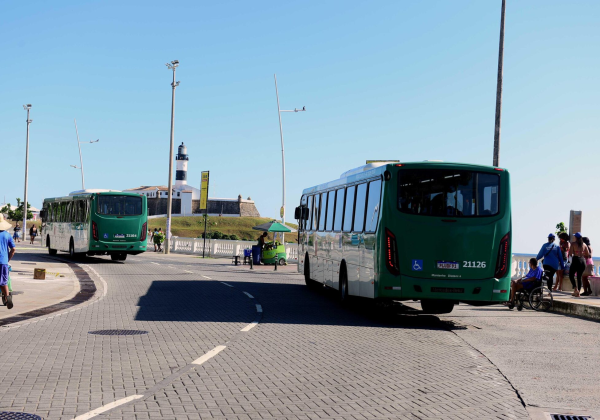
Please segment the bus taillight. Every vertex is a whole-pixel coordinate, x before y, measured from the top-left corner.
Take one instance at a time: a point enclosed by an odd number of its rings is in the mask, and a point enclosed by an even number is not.
[[[501,278],[505,276],[507,272],[509,263],[509,259],[510,237],[510,233],[507,233],[501,240],[498,254],[498,258],[496,266],[495,278]]]
[[[140,237],[140,241],[142,241],[146,240],[147,232],[147,222],[145,222],[142,227],[142,229]]]
[[[385,230],[385,247],[386,265],[389,271],[394,275],[398,275],[399,273],[398,260],[396,239],[394,234],[387,228]]]
[[[94,240],[99,240],[99,237],[97,224],[96,222],[92,222],[92,235]]]

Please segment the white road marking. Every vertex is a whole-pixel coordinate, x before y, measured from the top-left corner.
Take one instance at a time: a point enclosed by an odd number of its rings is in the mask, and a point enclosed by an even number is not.
[[[206,279],[210,279],[211,281],[211,278],[203,275],[201,276]]]
[[[259,322],[255,321],[250,324],[249,324],[241,330],[239,331],[244,332],[245,332],[249,331],[257,325],[259,324],[257,323]]]
[[[90,419],[99,415],[107,411],[119,406],[127,403],[134,400],[139,399],[145,397],[142,395],[132,395],[105,405],[89,412],[81,415],[74,418],[74,420],[85,420]]]
[[[263,312],[262,307],[260,304],[256,304],[256,309],[258,313],[262,313]]]
[[[250,299],[254,299],[254,297],[250,294],[249,293],[244,291],[243,293],[249,297]]]
[[[156,265],[161,265],[159,263],[155,262],[149,262]]]
[[[192,364],[199,365],[201,365],[207,361],[214,357],[223,350],[227,347],[222,345],[218,346],[206,353],[204,355],[192,362]]]
[[[235,287],[227,283],[223,282],[220,282],[223,284],[229,287]]]
[[[187,270],[183,270],[184,272],[193,274],[194,272]]]

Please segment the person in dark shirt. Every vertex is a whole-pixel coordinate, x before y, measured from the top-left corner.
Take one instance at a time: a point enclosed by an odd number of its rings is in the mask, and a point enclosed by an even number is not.
[[[510,300],[508,305],[509,309],[513,309],[515,304],[515,295],[517,291],[522,290],[532,290],[535,286],[538,281],[541,281],[543,275],[543,271],[538,265],[537,258],[530,258],[529,263],[530,269],[526,276],[522,278],[517,280],[513,280],[511,283]]]

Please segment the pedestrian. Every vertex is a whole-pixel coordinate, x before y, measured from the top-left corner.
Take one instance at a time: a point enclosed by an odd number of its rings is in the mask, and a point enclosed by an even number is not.
[[[37,237],[38,233],[36,225],[34,223],[30,229],[29,233],[30,235],[30,244],[33,245],[36,237]]]
[[[586,260],[586,267],[582,277],[584,291],[580,296],[588,296],[592,294],[591,287],[588,278],[593,275],[594,271],[593,253],[593,249],[591,247],[590,241],[588,237],[583,237],[582,240],[584,244],[588,247],[589,252],[589,256]]]
[[[154,242],[158,247],[158,252],[162,252],[162,244],[164,241],[164,235],[162,231],[162,227],[157,230],[159,231],[155,233],[154,238]]]
[[[548,242],[543,245],[542,246],[535,260],[543,260],[543,268],[548,274],[547,286],[549,290],[552,290],[554,274],[560,269],[564,269],[564,262],[560,248],[555,242],[555,235],[551,232],[548,236]]]
[[[157,244],[155,240],[155,237],[158,231],[158,230],[156,227],[152,233],[152,237],[151,238],[154,245],[154,250],[156,253],[157,249]]]
[[[515,295],[517,291],[525,289],[531,291],[536,286],[536,282],[541,280],[543,275],[542,269],[538,266],[538,262],[536,258],[531,258],[529,261],[529,265],[530,269],[526,276],[520,279],[511,281],[510,298],[508,306],[509,309],[513,309],[515,305]]]
[[[0,213],[0,288],[5,302],[8,309],[13,309],[12,295],[10,293],[8,285],[9,275],[9,261],[13,258],[15,251],[15,244],[13,239],[8,231],[11,227],[10,223],[4,220],[4,216]]]
[[[575,240],[571,244],[569,251],[569,255],[572,259],[569,275],[570,280],[574,290],[572,296],[576,297],[580,297],[580,290],[582,286],[582,276],[586,266],[586,259],[590,257],[589,249],[585,243],[583,243],[581,232],[574,233]],[[575,280],[575,276],[577,276],[577,283]]]
[[[569,236],[567,232],[563,232],[559,234],[559,243],[564,264],[564,268],[557,271],[557,283],[552,290],[558,291],[562,291],[562,286],[564,277],[569,275],[570,263],[568,260],[568,255],[570,247]]]
[[[14,228],[13,238],[15,242],[20,242],[20,235],[21,227],[20,227],[18,222],[17,222],[15,227]]]

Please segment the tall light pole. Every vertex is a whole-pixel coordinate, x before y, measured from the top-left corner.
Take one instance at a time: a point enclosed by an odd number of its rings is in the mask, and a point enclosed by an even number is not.
[[[500,147],[501,110],[502,106],[503,68],[504,38],[505,20],[505,11],[506,1],[502,0],[501,19],[498,64],[497,84],[496,101],[495,121],[494,144],[493,166],[499,167]]]
[[[170,254],[170,237],[172,204],[172,182],[174,138],[174,123],[175,91],[180,82],[175,80],[176,70],[179,64],[179,60],[175,60],[170,63],[166,63],[167,68],[173,71],[172,92],[171,128],[170,137],[169,169],[168,182],[168,192],[167,215],[166,229],[165,250],[165,254]]]
[[[83,164],[82,160],[81,143],[94,143],[99,142],[99,139],[92,141],[86,142],[82,142],[79,140],[77,124],[76,123],[76,119],[74,119],[75,124],[77,141],[79,150],[80,161],[80,165],[82,182],[82,190],[85,190],[84,173]],[[74,165],[69,165],[77,169],[78,167]]]
[[[24,192],[23,213],[23,221],[22,228],[23,236],[24,238],[26,233],[27,209],[27,204],[28,196],[27,198],[28,188],[28,162],[29,140],[29,126],[32,121],[30,118],[30,110],[32,106],[31,104],[23,105],[23,107],[27,112],[27,120],[26,149],[25,174]]]
[[[278,93],[278,88],[276,74],[274,74],[277,102],[279,122],[281,144],[282,160],[282,206],[280,211],[280,215],[282,220],[282,224],[286,223],[285,222],[285,163],[284,140],[283,136],[281,114],[283,112],[301,112],[306,111],[305,106],[301,109],[287,110],[281,110],[280,105]],[[282,244],[284,244],[284,235],[282,232]]]

